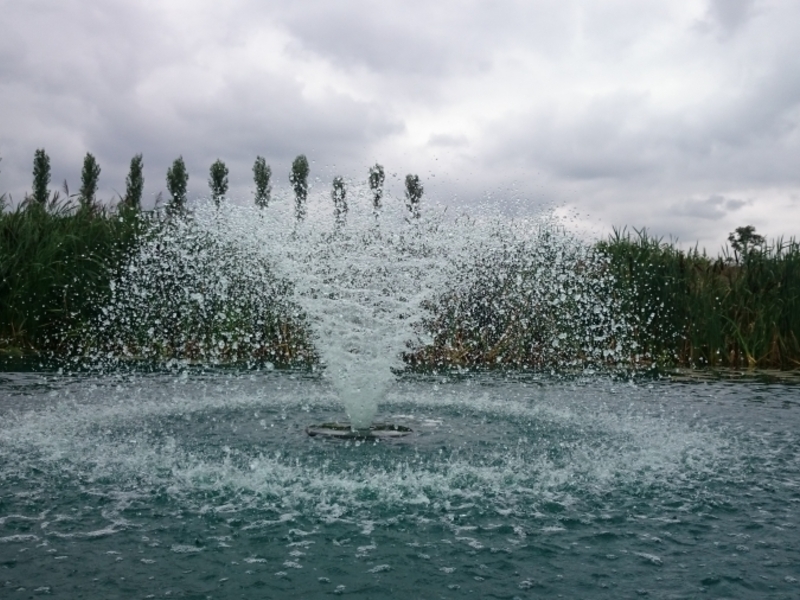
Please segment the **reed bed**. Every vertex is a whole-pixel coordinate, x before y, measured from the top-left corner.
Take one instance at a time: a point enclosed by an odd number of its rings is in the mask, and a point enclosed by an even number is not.
[[[26,201],[11,212],[0,212],[0,357],[47,357],[69,359],[85,365],[111,366],[126,363],[151,363],[163,365],[170,361],[220,363],[271,362],[281,364],[309,361],[313,351],[297,316],[286,306],[286,292],[276,280],[269,289],[255,286],[247,277],[267,266],[249,264],[250,270],[235,268],[234,263],[247,261],[229,248],[203,240],[193,240],[192,254],[170,255],[174,246],[162,243],[169,235],[182,235],[165,211],[140,212],[123,204],[115,208],[81,207],[56,195],[45,205]],[[144,271],[144,278],[130,278],[131,269]],[[136,280],[151,286],[142,295]],[[221,272],[226,285],[220,286]]]
[[[463,275],[433,303],[427,325],[432,343],[409,350],[405,358],[412,366],[431,367],[585,368],[602,365],[795,369],[800,367],[800,244],[795,240],[777,240],[740,254],[727,250],[715,258],[695,249],[684,251],[643,231],[620,231],[593,245],[568,244],[547,232],[527,242],[511,244],[493,239],[463,266]],[[301,314],[288,300],[288,284],[269,277],[268,268],[215,240],[191,239],[189,251],[174,256],[159,241],[170,235],[188,237],[163,212],[142,213],[130,208],[77,207],[56,197],[45,206],[28,202],[0,215],[0,354],[112,357],[117,360],[298,363],[313,362],[316,357]],[[125,269],[147,270],[153,288],[145,296]]]
[[[0,352],[8,354],[39,352],[60,352],[69,331],[89,320],[97,307],[90,301],[106,288],[116,268],[137,242],[145,228],[142,219],[134,212],[123,210],[113,212],[101,207],[74,207],[68,199],[60,200],[56,194],[46,206],[31,201],[20,204],[14,211],[0,213]]]
[[[120,269],[103,299],[103,309],[80,333],[73,353],[93,363],[108,367],[132,362],[222,364],[270,364],[288,365],[313,361],[315,357],[300,311],[289,301],[291,284],[272,275],[269,263],[256,253],[251,253],[212,230],[197,227],[192,215],[178,218],[165,218],[154,227],[152,234],[141,240],[136,253]]]
[[[710,257],[696,248],[685,252],[643,230],[631,232],[617,231],[608,239],[597,244],[598,249],[608,257],[608,264],[616,283],[615,293],[622,299],[633,326],[632,338],[637,344],[643,360],[665,366],[795,369],[800,366],[800,245],[794,238],[788,241],[780,239],[750,249],[741,256],[726,248],[720,257]]]

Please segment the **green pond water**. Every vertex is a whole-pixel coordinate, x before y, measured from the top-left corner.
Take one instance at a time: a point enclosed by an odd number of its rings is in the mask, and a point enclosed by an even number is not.
[[[526,377],[408,377],[398,380],[381,406],[377,419],[413,428],[408,437],[376,442],[308,437],[306,426],[344,418],[338,401],[323,381],[309,374],[273,371],[104,376],[0,373],[0,598],[319,598],[338,595],[357,598],[800,598],[800,386],[759,382],[614,382],[600,378],[567,382]]]

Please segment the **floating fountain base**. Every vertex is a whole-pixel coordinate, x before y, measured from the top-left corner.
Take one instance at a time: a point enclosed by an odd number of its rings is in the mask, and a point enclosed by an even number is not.
[[[413,432],[411,428],[400,425],[384,423],[376,423],[365,429],[353,429],[349,423],[328,422],[317,425],[311,425],[306,428],[306,433],[310,436],[319,436],[345,439],[368,440],[393,439],[406,436]]]

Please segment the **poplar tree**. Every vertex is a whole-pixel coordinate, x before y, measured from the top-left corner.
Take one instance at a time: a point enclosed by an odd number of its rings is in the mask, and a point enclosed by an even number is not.
[[[124,198],[124,202],[127,207],[140,211],[144,185],[143,168],[143,161],[142,154],[137,154],[131,159],[129,171],[126,181],[126,193]]]
[[[376,212],[380,210],[382,201],[383,192],[385,177],[384,169],[382,165],[376,163],[369,171],[369,186],[373,195],[373,207]]]
[[[229,187],[229,181],[228,177],[229,171],[224,162],[217,159],[210,168],[209,184],[214,202],[219,207],[222,199],[226,194]]]
[[[308,187],[309,164],[305,155],[298,155],[292,163],[292,169],[290,175],[290,182],[294,190],[296,206],[296,217],[299,222],[304,219],[307,211],[306,206]]]
[[[81,187],[79,191],[79,201],[82,209],[87,209],[94,208],[101,169],[95,158],[92,154],[87,152],[83,163],[83,167],[81,175]]]
[[[33,193],[32,197],[35,203],[41,206],[45,206],[49,196],[49,186],[51,179],[51,174],[50,159],[43,148],[35,151],[33,174]]]
[[[167,186],[168,190],[171,195],[171,199],[167,207],[168,212],[172,214],[176,214],[184,212],[187,199],[187,188],[189,175],[181,155],[168,170],[167,175]]]
[[[254,181],[256,186],[255,197],[255,204],[261,208],[266,208],[270,202],[271,194],[271,187],[270,183],[271,177],[271,169],[263,157],[258,156],[253,166]]]
[[[344,226],[348,209],[346,198],[346,193],[345,184],[343,178],[338,176],[333,179],[333,186],[331,195],[334,205],[334,216],[335,224],[337,228]]]
[[[406,205],[413,218],[419,218],[421,214],[420,204],[424,189],[417,175],[407,174],[405,181],[406,191],[405,189]]]

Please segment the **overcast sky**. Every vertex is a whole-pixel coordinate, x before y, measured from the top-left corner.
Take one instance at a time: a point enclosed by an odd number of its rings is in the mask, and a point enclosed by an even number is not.
[[[400,196],[405,173],[418,173],[425,187],[425,203],[493,206],[508,214],[533,212],[550,205],[575,214],[602,233],[614,226],[644,227],[688,244],[698,241],[715,254],[733,227],[750,223],[767,236],[800,236],[800,3],[796,0],[522,0],[518,1],[440,0],[225,0],[0,0],[0,189],[19,201],[30,188],[34,150],[44,147],[51,158],[54,188],[66,179],[76,192],[84,154],[92,151],[102,167],[101,197],[122,193],[131,156],[143,153],[148,201],[165,188],[165,171],[182,154],[190,171],[190,198],[207,194],[208,166],[219,157],[229,165],[233,198],[250,202],[253,160],[262,154],[273,168],[275,189],[287,190],[290,163],[299,152],[308,155],[317,191],[326,190],[335,174],[362,181],[375,161],[385,165],[393,191]]]

